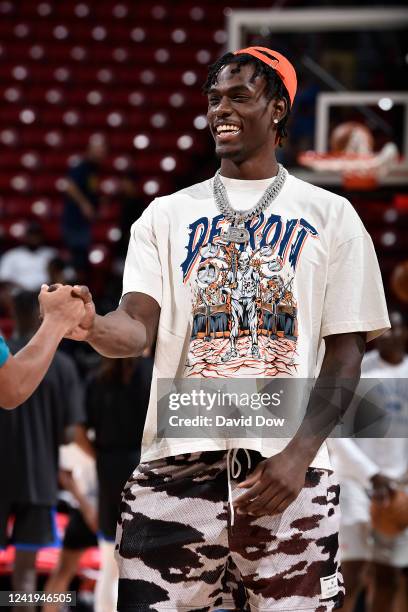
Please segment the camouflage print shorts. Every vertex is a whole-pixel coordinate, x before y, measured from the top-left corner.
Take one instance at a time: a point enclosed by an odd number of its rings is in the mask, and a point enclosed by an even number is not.
[[[180,455],[140,464],[127,483],[123,492],[116,538],[116,557],[120,570],[118,610],[140,612],[168,610],[205,612],[222,608],[226,609],[276,612],[295,611],[327,612],[340,607],[344,591],[338,557],[339,488],[329,470],[308,468],[304,487],[295,501],[281,514],[257,517],[235,513],[233,527],[228,499],[227,470],[227,454],[224,450]],[[248,467],[246,452],[241,449],[238,453],[243,470],[241,480],[245,477]],[[258,452],[249,451],[252,469],[263,459]],[[245,491],[236,487],[237,480],[232,480],[232,499]]]

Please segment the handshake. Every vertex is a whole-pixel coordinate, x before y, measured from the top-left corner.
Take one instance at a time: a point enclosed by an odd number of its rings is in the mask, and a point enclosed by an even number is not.
[[[43,321],[53,325],[60,332],[61,338],[64,337],[79,341],[86,340],[91,333],[95,318],[95,308],[92,296],[87,286],[74,285],[76,286],[56,284],[50,286],[43,284],[39,296],[40,312],[40,316]]]

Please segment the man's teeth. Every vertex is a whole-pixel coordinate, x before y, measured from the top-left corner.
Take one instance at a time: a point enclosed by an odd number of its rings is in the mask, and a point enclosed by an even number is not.
[[[226,133],[224,132],[236,133],[240,131],[240,128],[237,126],[228,124],[224,124],[224,125],[217,126],[217,134]]]

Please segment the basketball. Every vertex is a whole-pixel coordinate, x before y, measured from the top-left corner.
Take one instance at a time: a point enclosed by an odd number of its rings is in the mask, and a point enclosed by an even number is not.
[[[338,125],[331,133],[330,142],[330,148],[332,153],[342,153],[362,155],[373,153],[374,141],[373,136],[370,130],[364,125],[360,123],[352,121],[348,121]]]

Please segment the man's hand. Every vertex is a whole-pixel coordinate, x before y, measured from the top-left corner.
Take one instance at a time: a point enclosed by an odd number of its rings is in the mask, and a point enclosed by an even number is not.
[[[84,316],[77,325],[66,334],[67,338],[79,341],[85,341],[89,336],[93,326],[96,314],[93,299],[88,287],[76,285],[72,290],[72,295],[81,300],[84,308]]]
[[[86,313],[84,302],[73,294],[73,288],[69,285],[54,285],[50,286],[43,284],[39,296],[40,310],[41,316],[44,320],[51,321],[65,333],[69,333],[70,330],[78,325],[83,319]]]
[[[308,466],[308,462],[288,454],[284,451],[259,463],[251,475],[244,481],[236,486],[250,489],[233,502],[238,513],[251,514],[257,516],[277,514],[283,512],[298,496],[305,483],[305,477]]]
[[[74,296],[80,298],[85,310],[85,315],[78,325],[64,336],[75,340],[86,341],[100,354],[107,357],[133,357],[142,354],[144,349],[153,346],[156,336],[160,313],[160,305],[154,298],[143,293],[135,292],[130,292],[124,295],[118,308],[112,312],[102,316],[96,314],[92,296],[87,287],[83,286],[74,286],[73,291]]]

